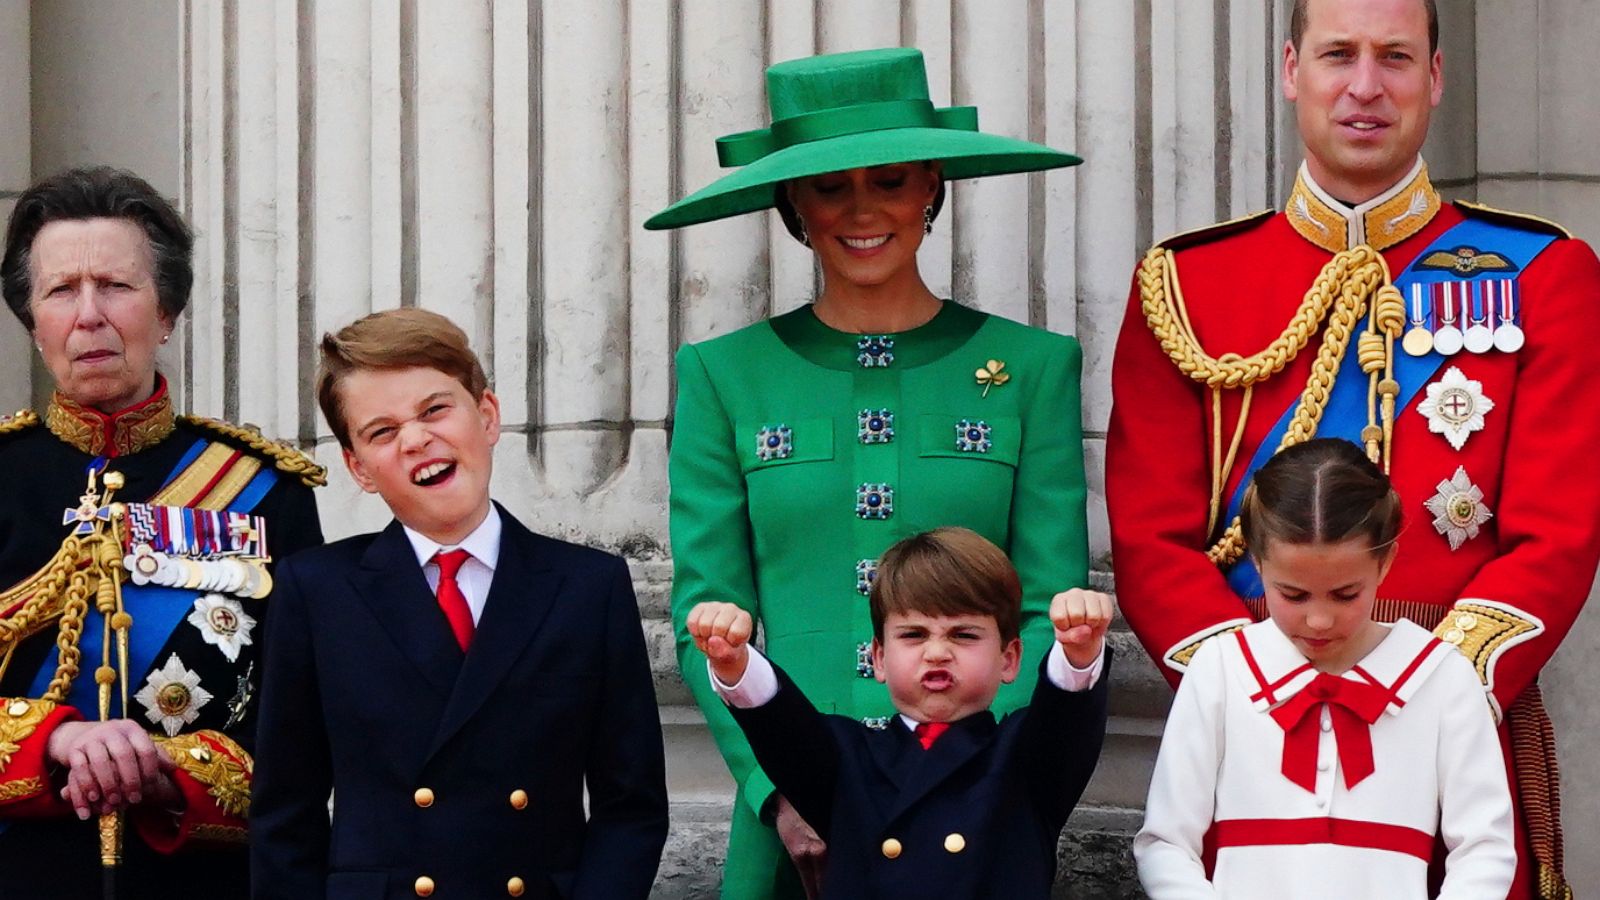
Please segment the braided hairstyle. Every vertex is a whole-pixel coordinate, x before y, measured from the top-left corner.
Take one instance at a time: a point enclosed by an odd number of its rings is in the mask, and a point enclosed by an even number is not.
[[[1259,563],[1274,542],[1297,544],[1335,544],[1354,539],[1363,540],[1380,560],[1387,556],[1402,527],[1402,506],[1387,476],[1355,443],[1335,438],[1317,438],[1285,448],[1259,470],[1245,492],[1240,513],[1245,544]]]

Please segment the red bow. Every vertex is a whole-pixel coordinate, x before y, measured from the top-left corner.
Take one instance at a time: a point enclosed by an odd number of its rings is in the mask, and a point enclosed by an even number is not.
[[[1347,789],[1352,788],[1375,771],[1370,727],[1383,713],[1390,701],[1390,693],[1379,686],[1322,673],[1289,700],[1271,711],[1271,715],[1286,732],[1281,766],[1283,775],[1306,790],[1315,793],[1316,787],[1320,716],[1310,714],[1325,703],[1328,707]]]

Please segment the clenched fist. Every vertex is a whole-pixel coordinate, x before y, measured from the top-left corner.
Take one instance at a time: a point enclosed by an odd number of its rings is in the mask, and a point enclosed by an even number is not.
[[[687,618],[687,629],[697,648],[708,658],[715,676],[726,685],[735,685],[742,679],[748,662],[748,643],[753,635],[754,625],[751,614],[735,604],[722,602],[703,602],[692,608]]]
[[[1056,639],[1061,645],[1069,662],[1076,668],[1083,669],[1091,665],[1100,654],[1104,644],[1104,637],[1113,617],[1114,607],[1112,599],[1107,594],[1075,588],[1054,595],[1050,608],[1050,617],[1055,629]]]

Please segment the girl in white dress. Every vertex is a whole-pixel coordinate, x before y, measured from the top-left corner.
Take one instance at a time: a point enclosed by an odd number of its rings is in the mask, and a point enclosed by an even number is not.
[[[1242,503],[1244,536],[1262,576],[1269,619],[1207,641],[1193,657],[1168,718],[1141,829],[1133,845],[1141,880],[1152,898],[1429,898],[1428,867],[1438,845],[1444,854],[1444,879],[1437,896],[1449,900],[1497,900],[1507,895],[1515,868],[1511,804],[1500,743],[1476,673],[1464,657],[1407,619],[1383,626],[1370,618],[1378,588],[1394,558],[1403,516],[1387,477],[1352,443],[1320,438],[1287,448],[1259,470]],[[1203,848],[1209,832],[1216,859],[1209,878]]]

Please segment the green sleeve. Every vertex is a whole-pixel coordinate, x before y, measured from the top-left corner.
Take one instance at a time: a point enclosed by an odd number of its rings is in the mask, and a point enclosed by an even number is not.
[[[1047,613],[1053,594],[1072,587],[1086,587],[1088,571],[1086,500],[1080,401],[1081,347],[1075,339],[1067,338],[1045,363],[1039,385],[1035,385],[1023,410],[1022,441],[1012,495],[1009,554],[1020,575],[1023,592],[1022,638],[1025,657],[1017,681],[1002,687],[993,706],[997,715],[1027,705],[1039,671],[1039,663],[1054,639],[1054,630]]]
[[[689,611],[698,603],[709,601],[732,602],[744,607],[760,622],[745,484],[738,461],[733,425],[694,345],[681,347],[676,358],[678,392],[669,465],[670,497],[670,536],[674,565],[671,611],[681,674],[704,714],[718,749],[757,817],[773,792],[772,784],[758,766],[748,742],[708,680],[705,656],[695,648],[685,626]]]

